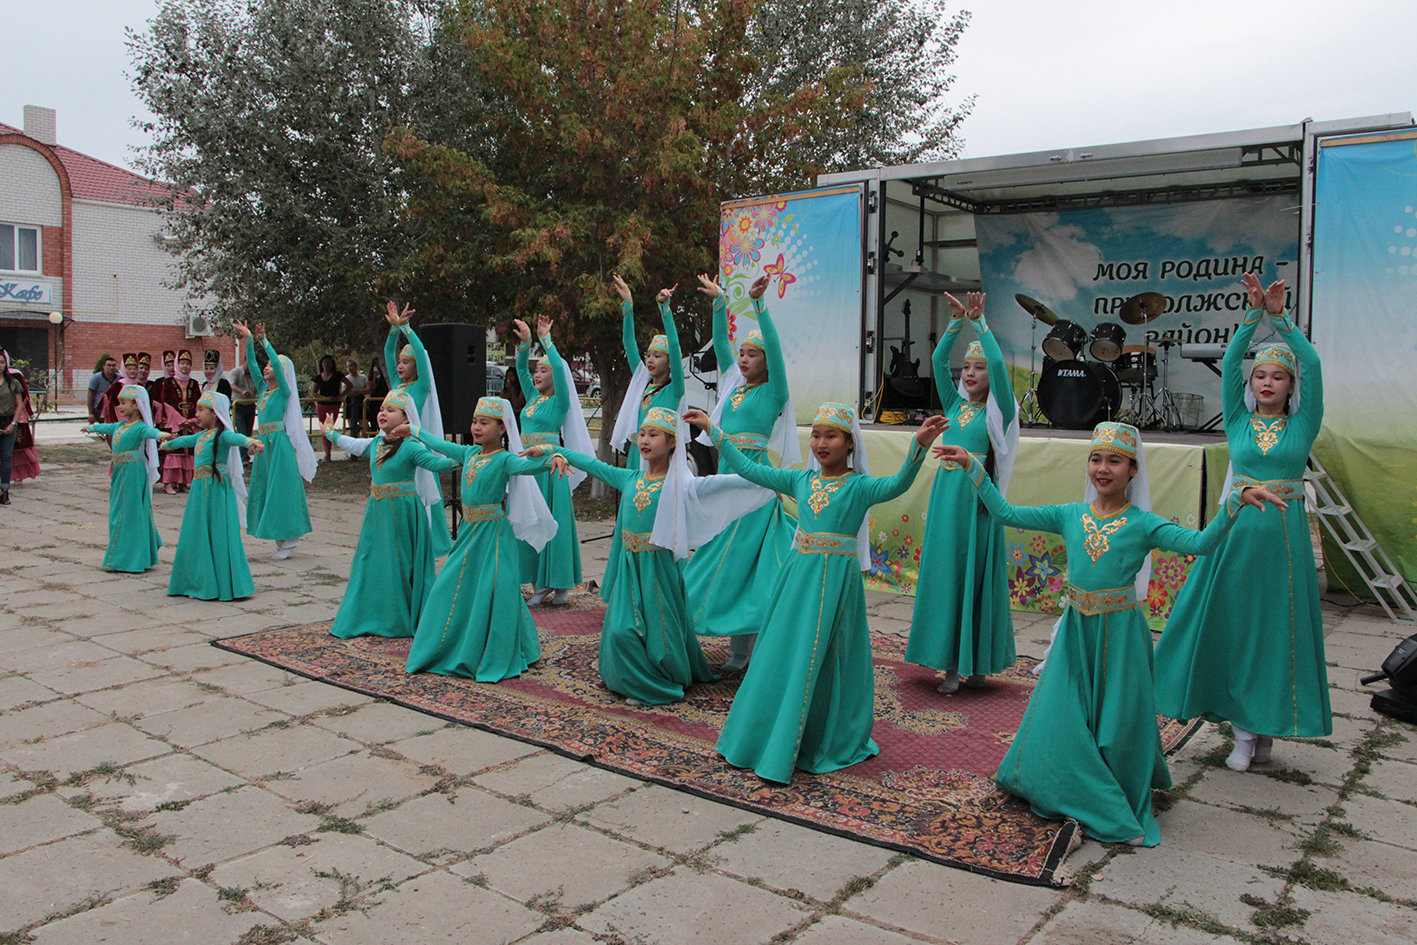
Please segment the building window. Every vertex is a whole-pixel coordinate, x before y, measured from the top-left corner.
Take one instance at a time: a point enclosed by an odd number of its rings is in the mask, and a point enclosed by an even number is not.
[[[36,227],[7,224],[0,224],[0,271],[40,273],[41,269],[40,260],[40,228]]]

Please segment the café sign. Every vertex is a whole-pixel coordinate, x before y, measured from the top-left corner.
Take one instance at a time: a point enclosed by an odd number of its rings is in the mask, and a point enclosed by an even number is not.
[[[34,281],[10,281],[0,278],[0,303],[15,303],[28,305],[51,304],[53,293],[53,283]]]

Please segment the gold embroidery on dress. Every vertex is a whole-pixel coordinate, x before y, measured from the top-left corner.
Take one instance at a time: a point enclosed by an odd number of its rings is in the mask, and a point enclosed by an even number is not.
[[[971,401],[967,401],[960,404],[959,425],[963,427],[968,425],[983,408],[983,404]]]
[[[1110,549],[1109,537],[1126,524],[1126,518],[1122,517],[1099,527],[1090,514],[1084,512],[1081,521],[1087,534],[1085,541],[1085,549],[1094,563]]]
[[[636,481],[636,490],[633,501],[637,511],[643,513],[652,500],[652,495],[661,489],[664,482],[663,478],[647,481],[643,476]]]
[[[810,481],[810,486],[812,491],[807,503],[814,513],[820,515],[823,509],[829,505],[831,495],[840,488],[846,480],[844,476],[840,478],[824,482],[819,476],[813,476]]]
[[[1251,424],[1255,442],[1263,454],[1267,454],[1278,442],[1280,432],[1284,430],[1287,424],[1287,416],[1281,416],[1269,422],[1257,415],[1252,415]]]
[[[524,416],[531,416],[536,412],[537,408],[550,399],[545,394],[538,394],[532,401],[528,403],[524,409]]]
[[[648,409],[652,404],[653,398],[666,388],[666,384],[652,385],[646,388],[646,391],[641,400],[641,409]]]
[[[465,465],[464,480],[466,484],[471,485],[476,481],[479,469],[488,463],[492,457],[503,451],[499,449],[490,453],[479,454],[469,459]]]
[[[739,408],[747,392],[761,385],[759,384],[746,384],[736,389],[730,397],[730,404],[735,411]]]

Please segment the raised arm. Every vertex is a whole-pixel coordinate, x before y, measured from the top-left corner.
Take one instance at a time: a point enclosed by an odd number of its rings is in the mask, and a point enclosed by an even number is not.
[[[592,456],[557,446],[549,451],[563,456],[572,466],[621,491],[628,489],[640,474],[639,470],[628,470],[609,465]],[[535,462],[538,470],[545,470],[545,461],[536,459],[530,461]]]
[[[384,370],[397,376],[397,361],[400,343],[402,339],[402,333],[399,327],[391,324],[384,347]]]
[[[298,397],[298,393],[290,389],[277,353],[269,341],[263,337],[262,343],[269,362],[273,366],[273,371],[279,390],[286,395]]]
[[[719,372],[725,374],[734,360],[734,356],[729,335],[728,310],[728,301],[725,292],[719,291],[712,301],[713,344]]]
[[[1294,353],[1299,371],[1298,379],[1301,396],[1294,418],[1302,422],[1310,436],[1317,435],[1323,416],[1323,384],[1321,363],[1318,353],[1309,340],[1292,322],[1285,314],[1270,317],[1276,329]]]
[[[889,501],[901,495],[910,488],[921,469],[926,450],[918,443],[912,440],[901,467],[894,476],[870,477],[862,489],[871,505]]]
[[[679,338],[668,301],[659,303],[659,308],[667,341],[668,355],[670,361],[671,379],[669,387],[677,408],[679,402],[684,396],[686,389]]]
[[[1245,391],[1248,381],[1244,367],[1244,360],[1256,330],[1264,314],[1263,308],[1252,308],[1246,312],[1243,320],[1228,343],[1222,361],[1222,404],[1224,420],[1227,426],[1249,412],[1245,404]]]
[[[708,431],[714,445],[718,448],[720,463],[726,464],[731,471],[752,483],[782,494],[792,495],[798,482],[805,475],[804,471],[779,469],[766,465],[759,465],[747,459],[722,432],[718,426],[710,426]],[[788,435],[796,435],[794,430]]]
[[[766,360],[769,372],[767,385],[772,401],[780,407],[788,401],[789,391],[787,376],[780,338],[766,304],[762,299],[755,299],[753,303],[763,337]]]
[[[524,339],[519,343],[516,353],[515,368],[522,391],[530,399],[535,396],[533,378],[529,368],[529,359],[530,345],[529,341]]]
[[[938,396],[944,413],[948,414],[960,400],[958,393],[953,383],[950,363],[952,350],[965,321],[963,318],[953,317],[938,341],[931,357],[932,371]]]
[[[995,400],[1001,412],[1003,425],[1006,430],[1016,417],[1017,406],[1013,393],[1013,387],[1008,368],[996,338],[981,315],[975,322],[976,333],[986,356],[991,391],[995,393]]]
[[[246,370],[253,394],[258,398],[263,394],[266,387],[263,374],[256,357],[254,338],[248,334],[245,340],[245,352]]]
[[[633,300],[628,296],[623,299],[621,308],[622,314],[622,343],[629,367],[632,372],[643,362],[643,357],[640,353],[635,331]]]
[[[408,386],[417,403],[422,404],[431,388],[432,380],[431,367],[425,347],[410,325],[404,325],[402,330],[409,345],[412,349],[418,373],[418,379]]]
[[[554,379],[554,392],[553,396],[555,407],[559,412],[563,422],[571,404],[571,392],[566,389],[565,376],[563,369],[563,360],[556,348],[549,333],[550,327],[548,322],[546,329],[546,333],[540,337],[541,342]],[[537,330],[541,330],[539,321]]]

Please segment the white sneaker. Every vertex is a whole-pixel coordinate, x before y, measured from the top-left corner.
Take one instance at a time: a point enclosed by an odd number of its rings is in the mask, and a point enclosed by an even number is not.
[[[1235,737],[1234,748],[1225,761],[1226,766],[1232,770],[1239,772],[1247,772],[1254,757],[1257,735],[1232,725]]]
[[[960,677],[957,670],[952,669],[947,671],[944,681],[937,687],[937,691],[946,694],[952,694],[958,691],[960,684]]]

